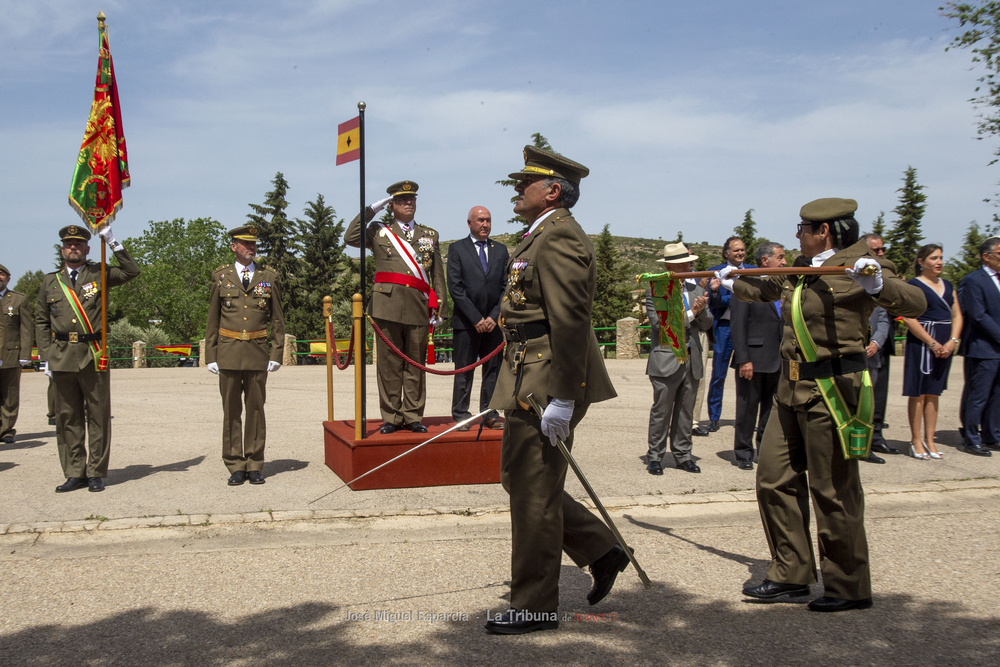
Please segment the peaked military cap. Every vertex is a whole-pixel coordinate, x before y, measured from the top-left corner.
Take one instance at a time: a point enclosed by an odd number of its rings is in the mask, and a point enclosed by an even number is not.
[[[531,145],[526,145],[523,150],[525,165],[521,171],[509,174],[509,178],[519,180],[532,176],[556,177],[564,179],[579,186],[581,179],[589,175],[589,169],[583,165],[550,151],[543,150]]]
[[[386,189],[387,193],[391,196],[395,197],[395,196],[411,194],[415,196],[419,187],[417,183],[412,181],[405,180],[393,184]]]
[[[90,240],[91,234],[87,228],[85,227],[77,225],[70,225],[61,229],[59,232],[60,239],[64,242],[68,240],[78,240],[86,242]]]
[[[823,198],[806,203],[800,210],[800,216],[802,220],[813,222],[823,222],[845,218],[852,217],[858,207],[857,202],[852,199],[830,198]]]
[[[0,266],[0,273],[5,273],[9,278],[11,274],[10,272],[5,266],[1,265]]]
[[[258,238],[259,229],[257,225],[245,225],[229,230],[228,234],[232,238],[247,241],[257,242]]]

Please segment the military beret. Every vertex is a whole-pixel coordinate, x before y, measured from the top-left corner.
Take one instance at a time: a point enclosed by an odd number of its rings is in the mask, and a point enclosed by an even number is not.
[[[11,274],[9,270],[4,266],[0,264],[0,273],[4,273],[5,274],[9,277]]]
[[[852,199],[830,198],[822,198],[809,202],[800,208],[800,219],[812,222],[825,222],[853,216],[858,207],[856,201]]]
[[[229,230],[228,235],[232,238],[247,241],[257,242],[259,229],[256,225],[245,225]]]
[[[91,233],[84,227],[76,225],[70,225],[61,229],[59,232],[60,239],[64,242],[68,240],[72,240],[89,241],[91,237]]]
[[[405,180],[393,184],[387,188],[386,192],[391,196],[408,195],[412,195],[416,196],[417,191],[419,187],[417,183],[409,180]]]
[[[523,148],[525,166],[521,171],[509,174],[509,178],[519,180],[532,176],[538,176],[562,178],[574,184],[579,185],[581,179],[589,175],[589,169],[584,166],[561,155],[529,145]]]

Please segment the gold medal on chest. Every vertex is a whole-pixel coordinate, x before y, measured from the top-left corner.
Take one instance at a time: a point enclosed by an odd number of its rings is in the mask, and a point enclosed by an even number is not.
[[[97,284],[96,282],[92,282],[84,285],[82,289],[83,293],[83,298],[87,300],[93,297],[97,294],[98,290]]]
[[[265,309],[267,305],[267,300],[262,298],[258,301],[258,303],[260,308]]]
[[[7,310],[8,310],[7,314],[9,317],[13,317],[13,307],[9,305]]]
[[[525,304],[525,298],[523,292],[519,289],[512,289],[509,294],[509,298],[510,302],[513,306],[521,306]]]

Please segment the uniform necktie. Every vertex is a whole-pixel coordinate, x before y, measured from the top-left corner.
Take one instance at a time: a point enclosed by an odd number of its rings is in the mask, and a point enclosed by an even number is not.
[[[781,306],[780,301],[776,301],[774,302],[779,318],[781,317]]]
[[[477,241],[476,243],[479,247],[478,255],[483,269],[484,273],[488,273],[488,264],[486,255],[485,251],[486,241]]]
[[[70,275],[71,281],[74,287],[76,283],[78,275],[78,271],[74,268],[70,273]]]
[[[242,275],[242,282],[244,289],[248,289],[250,280],[249,279],[249,275],[248,268],[244,267]]]

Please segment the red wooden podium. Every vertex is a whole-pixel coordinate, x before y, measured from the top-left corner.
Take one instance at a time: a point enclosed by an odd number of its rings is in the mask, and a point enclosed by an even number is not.
[[[352,490],[423,487],[432,486],[500,483],[500,455],[502,431],[484,428],[478,440],[479,424],[474,424],[467,432],[453,432],[350,486]],[[415,434],[408,431],[398,431],[389,435],[378,433],[383,423],[379,420],[368,420],[364,440],[355,440],[355,421],[324,421],[325,462],[345,483],[357,477],[453,426],[455,422],[450,417],[428,417],[421,422],[429,429],[427,434]]]

